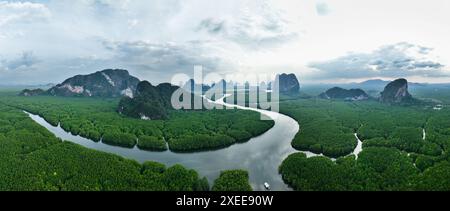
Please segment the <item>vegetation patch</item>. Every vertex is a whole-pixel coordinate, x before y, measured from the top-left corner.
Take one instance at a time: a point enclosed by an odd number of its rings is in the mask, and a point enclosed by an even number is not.
[[[291,185],[295,190],[310,191],[348,191],[373,190],[377,191],[402,190],[417,190],[419,171],[413,164],[413,161],[409,158],[407,154],[392,148],[384,148],[370,147],[361,152],[357,161],[355,160],[355,156],[351,156],[340,158],[335,162],[325,157],[318,157],[306,158],[306,154],[300,153],[294,154],[290,156],[284,161],[280,167],[280,172],[283,176],[284,181]]]
[[[137,142],[137,138],[135,135],[126,133],[106,132],[103,137],[102,142],[108,144],[112,145],[125,147],[129,148],[133,148],[136,144]]]
[[[116,110],[119,99],[85,98],[71,98],[40,96],[32,97],[0,96],[0,102],[19,108],[40,116],[54,126],[60,125],[65,131],[96,141],[102,141],[107,144],[131,148],[137,145],[141,149],[156,151],[166,150],[168,142],[170,150],[185,152],[208,150],[224,148],[239,142],[244,142],[267,131],[274,125],[274,121],[262,121],[258,112],[239,110],[216,110],[184,111],[168,110],[168,120],[144,120],[131,118],[118,114]]]
[[[137,191],[141,190],[150,191],[182,191],[209,190],[207,179],[199,177],[195,171],[186,169],[178,165],[168,168],[161,163],[149,162],[143,164],[111,154],[88,149],[70,142],[63,142],[44,128],[33,121],[21,110],[0,104],[0,190],[17,191],[32,191],[37,190],[60,191]]]
[[[314,99],[294,99],[281,101],[281,112],[299,120],[301,131],[294,139],[292,144],[296,149],[322,153],[327,156],[338,158],[335,162],[326,157],[316,157],[308,158],[302,153],[293,154],[286,159],[279,168],[284,180],[296,190],[397,190],[450,190],[450,185],[447,181],[450,176],[450,155],[449,151],[450,143],[450,114],[447,109],[435,110],[422,104],[410,106],[390,106],[374,101],[354,102]],[[350,154],[355,148],[349,136],[356,132],[363,142],[363,151],[356,157]]]
[[[160,137],[151,136],[147,136],[143,135],[144,136],[140,136],[138,140],[138,145],[137,145],[140,149],[154,151],[163,151],[167,150],[167,143]]]
[[[225,171],[221,172],[220,177],[215,181],[213,186],[212,189],[214,191],[252,191],[252,188],[249,183],[249,176],[247,171],[243,170],[227,170],[229,171]]]

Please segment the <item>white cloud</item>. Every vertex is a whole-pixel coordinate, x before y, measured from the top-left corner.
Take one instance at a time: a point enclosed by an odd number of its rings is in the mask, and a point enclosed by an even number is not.
[[[32,23],[38,21],[43,21],[47,20],[51,17],[51,13],[49,9],[43,4],[26,2],[16,2],[0,1],[0,27],[11,24],[26,23]]]
[[[272,47],[290,42],[298,37],[298,33],[295,31],[289,28],[289,22],[283,18],[282,11],[276,9],[270,5],[268,1],[262,1],[262,4],[244,4],[232,18],[225,18],[219,19],[212,17],[204,19],[199,23],[198,30],[201,31],[205,31],[214,36],[220,36],[225,39],[232,41],[245,47],[249,47],[254,49]]]
[[[147,75],[152,74],[160,78],[170,79],[170,77],[177,73],[183,73],[192,74],[194,65],[202,65],[205,72],[223,72],[228,71],[234,67],[235,62],[223,56],[227,52],[222,52],[216,47],[221,44],[211,41],[194,41],[182,43],[166,42],[168,43],[155,43],[144,41],[123,42],[117,41],[113,42],[109,41],[103,41],[104,45],[113,55],[109,61],[125,66],[131,67],[135,70],[139,71],[141,75]]]
[[[384,46],[369,53],[349,53],[349,54],[332,60],[320,62],[314,62],[310,64],[310,67],[318,69],[318,71],[314,77],[322,79],[343,78],[349,79],[354,78],[387,77],[387,78],[404,77],[416,76],[429,77],[433,77],[450,76],[450,73],[442,70],[444,65],[435,60],[432,56],[432,49],[430,48],[403,42]]]
[[[398,0],[394,1],[382,0],[304,0],[300,1],[286,0],[231,0],[221,1],[199,0],[50,0],[8,1],[0,0],[0,55],[3,60],[3,70],[7,66],[6,62],[17,60],[25,52],[33,52],[33,56],[39,58],[39,62],[32,66],[33,71],[9,71],[9,76],[1,75],[0,82],[54,82],[78,74],[84,74],[104,68],[124,68],[144,79],[160,82],[168,77],[160,78],[177,70],[192,73],[192,63],[202,63],[211,71],[227,71],[263,73],[295,72],[305,80],[320,79],[320,75],[331,80],[350,77],[365,76],[360,70],[353,75],[340,74],[334,70],[339,64],[344,65],[343,59],[358,56],[360,62],[349,63],[347,69],[355,68],[371,58],[382,57],[372,50],[393,43],[405,42],[430,48],[410,48],[405,45],[405,53],[394,49],[383,51],[392,54],[392,62],[387,56],[383,57],[384,64],[370,63],[365,66],[371,75],[387,75],[388,69],[395,74],[407,74],[430,75],[423,81],[434,81],[433,76],[446,73],[448,66],[437,67],[450,64],[450,47],[448,43],[450,19],[450,4],[448,0]],[[315,63],[321,69],[309,67],[312,61],[324,61]],[[394,71],[394,65],[401,66],[403,71]],[[115,48],[105,48],[105,40]],[[361,52],[344,56],[349,51]],[[413,58],[414,64],[410,63],[408,58]]]
[[[189,2],[177,0],[82,0],[78,1],[66,0],[50,0],[40,3],[17,3],[17,5],[34,5],[25,7],[41,8],[53,17],[45,23],[29,25],[25,27],[17,22],[8,22],[9,27],[1,32],[0,41],[0,54],[10,58],[24,51],[31,51],[42,60],[38,67],[54,73],[52,77],[61,78],[97,70],[96,68],[125,68],[136,74],[140,74],[146,79],[171,78],[167,75],[177,72],[191,73],[194,65],[203,65],[207,71],[215,71],[220,72],[237,70],[243,58],[247,57],[256,51],[272,48],[288,43],[296,37],[296,32],[290,29],[288,21],[284,19],[282,12],[267,1],[237,0],[218,2],[206,0],[193,0]],[[34,78],[36,81],[50,79],[43,76]],[[25,79],[17,77],[17,81]],[[214,21],[219,19],[221,23]],[[109,48],[105,48],[105,42]],[[4,78],[0,78],[1,83]]]
[[[4,59],[0,62],[0,68],[4,69],[4,71],[28,70],[32,69],[35,65],[36,64],[40,62],[38,58],[32,53],[34,52],[21,52],[23,53],[19,56],[15,58],[10,60]]]

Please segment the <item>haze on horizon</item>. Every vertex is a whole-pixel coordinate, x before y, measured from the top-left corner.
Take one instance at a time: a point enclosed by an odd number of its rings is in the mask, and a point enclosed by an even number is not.
[[[285,72],[294,73],[305,83],[334,83],[357,82],[375,78],[390,79],[402,77],[415,82],[437,83],[450,82],[450,41],[450,2],[446,0],[398,0],[394,1],[382,0],[375,1],[365,0],[260,0],[226,0],[220,1],[196,0],[48,0],[8,1],[0,0],[0,84],[34,84],[57,83],[73,75],[90,73],[109,68],[120,68],[129,70],[131,74],[154,83],[169,81],[175,73],[193,74],[193,65],[202,65],[207,73],[255,73],[272,74]]]

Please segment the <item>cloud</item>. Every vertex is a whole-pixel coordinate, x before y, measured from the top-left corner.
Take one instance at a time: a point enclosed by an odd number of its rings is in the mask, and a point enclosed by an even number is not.
[[[276,47],[296,39],[298,36],[297,32],[290,30],[289,22],[284,19],[282,15],[282,11],[276,9],[268,4],[266,1],[258,5],[245,5],[246,7],[241,8],[237,14],[231,18],[207,18],[200,21],[197,31],[204,31],[214,36],[218,36],[226,40],[234,42],[247,48],[255,48]]]
[[[40,61],[36,58],[38,57],[34,56],[33,52],[23,52],[20,56],[11,60],[4,60],[0,62],[0,68],[1,68],[5,71],[27,70],[29,70],[33,68],[35,64],[39,63]]]
[[[0,85],[12,85],[25,84],[27,80],[27,82],[33,81],[37,78],[42,77],[42,72],[39,71],[40,60],[31,52],[23,52],[22,54],[13,58],[9,59],[4,58],[0,58]],[[48,72],[45,77],[49,78]]]
[[[316,10],[317,14],[321,16],[325,16],[329,14],[330,12],[330,10],[328,4],[324,2],[319,2],[317,3],[316,4]]]
[[[343,78],[349,79],[375,77],[387,77],[391,78],[416,76],[433,77],[448,76],[449,74],[442,69],[444,65],[434,60],[431,55],[432,49],[425,47],[404,42],[395,44],[384,46],[370,53],[350,53],[347,55],[329,61],[317,62],[313,62],[308,66],[317,69],[314,75],[314,78],[322,79]]]
[[[223,20],[216,20],[212,18],[208,18],[201,21],[197,30],[202,31],[200,30],[204,30],[211,34],[224,33],[226,29],[225,26],[225,21]]]
[[[43,21],[48,20],[51,16],[51,12],[44,4],[27,2],[16,2],[0,1],[0,27],[12,24],[23,23],[33,23],[39,21]]]
[[[222,1],[196,0],[191,1],[175,0],[81,0],[30,0],[26,2],[0,0],[0,54],[9,59],[0,63],[3,69],[34,69],[33,77],[29,77],[25,80],[24,76],[17,74],[17,81],[53,82],[77,74],[83,74],[105,68],[124,68],[135,74],[143,73],[142,78],[169,76],[176,72],[192,73],[193,65],[203,65],[206,72],[238,71],[237,67],[254,54],[259,54],[265,50],[270,51],[295,39],[297,35],[276,3],[271,5],[269,0],[253,1],[232,0]],[[29,51],[33,52],[29,58],[25,56],[22,60],[39,57],[40,63],[29,66],[20,62],[16,55]],[[2,74],[0,83],[9,82]],[[166,77],[160,81],[168,81]]]
[[[219,44],[203,41],[192,41],[184,43],[176,43],[172,42],[162,43],[156,43],[145,41],[103,41],[104,48],[111,52],[113,56],[109,60],[142,72],[153,73],[157,75],[169,78],[174,74],[179,73],[193,73],[193,69],[194,65],[202,65],[206,72],[215,72],[226,71],[233,67],[233,62],[222,57],[222,53],[219,53],[216,47]],[[215,46],[213,49],[211,46]]]
[[[87,0],[87,2],[100,8],[105,8],[120,9],[124,9],[131,3],[130,0]]]

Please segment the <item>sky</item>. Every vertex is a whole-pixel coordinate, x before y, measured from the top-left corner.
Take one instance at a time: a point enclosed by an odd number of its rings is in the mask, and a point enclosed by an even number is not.
[[[174,74],[183,73],[191,75],[194,71],[194,65],[202,65],[206,73],[233,74],[262,74],[295,73],[303,83],[354,82],[377,78],[384,79],[406,78],[415,82],[439,83],[450,82],[450,2],[446,0],[280,0],[47,0],[11,1],[0,0],[0,84],[35,84],[58,83],[73,75],[90,73],[109,68],[120,68],[129,70],[131,74],[153,83],[168,82]]]

